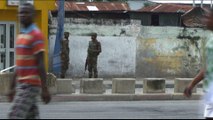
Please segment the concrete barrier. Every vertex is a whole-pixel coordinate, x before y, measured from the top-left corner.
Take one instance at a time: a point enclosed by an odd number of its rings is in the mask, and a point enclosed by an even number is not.
[[[129,94],[135,94],[135,79],[133,78],[113,78],[112,81],[112,93]]]
[[[165,79],[163,78],[144,78],[143,81],[143,93],[165,93]]]
[[[9,91],[9,87],[11,82],[13,78],[14,73],[1,73],[0,76],[0,95],[6,95]]]
[[[106,91],[105,90],[103,83],[103,78],[82,78],[82,80],[80,82],[80,93],[91,94],[102,94]]]
[[[174,85],[174,93],[183,93],[185,88],[186,88],[193,79],[194,78],[175,78]],[[195,93],[196,93],[197,89],[196,91],[197,87],[198,86],[195,86],[192,92]]]
[[[0,76],[0,95],[4,95],[8,93],[10,83],[13,78],[14,73],[10,72],[12,73],[1,73]],[[47,80],[46,82],[48,87],[51,94],[56,94],[57,92],[56,79],[57,79],[55,75],[51,73],[47,73]]]
[[[57,93],[60,94],[70,94],[75,92],[74,88],[72,84],[72,79],[57,79]]]
[[[54,74],[50,73],[47,73],[46,83],[50,93],[53,94],[57,94],[57,78]]]

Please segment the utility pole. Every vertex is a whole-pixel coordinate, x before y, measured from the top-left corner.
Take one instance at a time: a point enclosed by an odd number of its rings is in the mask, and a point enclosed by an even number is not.
[[[201,0],[201,8],[203,8],[203,0]]]
[[[193,0],[193,7],[195,7],[195,0]]]

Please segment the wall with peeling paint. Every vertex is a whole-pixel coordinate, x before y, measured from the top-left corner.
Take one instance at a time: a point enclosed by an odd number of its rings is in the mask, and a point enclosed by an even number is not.
[[[196,28],[191,28],[169,27],[154,27],[146,26],[148,27],[143,26],[141,29],[140,35],[138,36],[136,44],[137,44],[136,61],[136,76],[139,77],[194,77],[204,62],[203,58],[204,48],[204,41],[208,39],[208,37],[211,33],[208,31]]]
[[[88,73],[84,74],[84,67],[87,54],[88,43],[92,38],[88,35],[95,31],[98,35],[97,39],[101,42],[102,48],[102,52],[98,59],[98,69],[100,77],[135,77],[135,71],[136,61],[135,63],[136,55],[136,40],[137,36],[140,31],[140,21],[122,20],[108,20],[100,20],[92,19],[90,20],[84,19],[80,19],[66,18],[65,26],[65,30],[71,33],[69,38],[70,56],[70,63],[69,68],[67,72],[67,77],[86,77]],[[50,27],[49,46],[49,57],[51,58],[53,52],[55,39],[56,28],[57,22],[54,18],[52,22],[53,23]],[[51,63],[51,59],[50,60],[49,64]],[[89,20],[89,24],[88,23]]]
[[[65,21],[65,30],[71,33],[69,40],[70,40],[70,63],[67,77],[86,77],[88,73],[84,74],[84,66],[87,53],[88,42],[90,41],[90,36],[88,35],[92,32],[98,32],[98,39],[102,45],[102,52],[99,57],[98,62],[98,68],[100,77],[147,77],[194,77],[199,70],[204,61],[203,52],[204,54],[204,41],[209,39],[210,32],[197,28],[164,27],[142,26],[140,25],[140,21],[124,20],[110,20],[94,19],[66,18]],[[49,51],[50,63],[54,46],[56,28],[57,22],[55,18],[52,21],[52,25],[50,25],[49,47]],[[51,63],[50,66],[51,69]]]

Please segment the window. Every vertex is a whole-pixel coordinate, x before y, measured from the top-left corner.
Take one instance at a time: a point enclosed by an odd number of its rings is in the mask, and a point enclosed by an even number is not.
[[[7,0],[7,5],[12,6],[18,6],[20,1],[21,0]],[[26,1],[32,4],[35,3],[33,1],[35,0],[28,0]]]

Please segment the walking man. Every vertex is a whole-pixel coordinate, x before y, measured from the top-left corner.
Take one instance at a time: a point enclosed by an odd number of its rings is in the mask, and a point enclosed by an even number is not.
[[[97,62],[98,57],[102,50],[101,49],[101,44],[97,39],[97,33],[92,33],[91,37],[91,41],[89,41],[89,44],[87,52],[88,53],[87,56],[86,63],[88,64],[89,78],[93,78],[92,77],[96,78],[98,77]]]
[[[40,93],[40,88],[41,90],[41,97],[45,104],[49,103],[51,99],[48,89],[46,85],[46,73],[44,65],[44,40],[43,36],[41,32],[36,26],[33,22],[35,13],[35,9],[33,5],[29,3],[24,3],[24,4],[20,6],[18,15],[21,23],[22,27],[21,31],[17,38],[16,43],[16,63],[15,74],[13,79],[11,83],[10,90],[8,94],[8,98],[11,103],[13,100],[13,103],[9,116],[10,119],[38,119],[39,117],[39,112],[36,99],[37,97]]]
[[[65,32],[64,34],[64,38],[61,42],[61,61],[62,65],[61,70],[61,78],[65,78],[66,72],[69,67],[69,50],[70,52],[69,45],[69,32]]]
[[[213,43],[212,39],[209,39],[206,43],[205,51],[206,51],[205,55],[206,59],[206,65],[203,66],[200,71],[195,77],[193,81],[185,88],[184,94],[186,97],[190,97],[192,93],[193,88],[201,81],[204,80],[203,85],[205,93],[205,99],[203,99],[207,102],[205,104],[204,117],[207,119],[213,119],[213,100],[212,102],[213,92],[212,90],[213,86]],[[213,28],[213,13],[211,10],[211,12],[207,14],[207,15],[203,20],[204,24],[206,24],[207,29],[211,30],[212,32]]]

